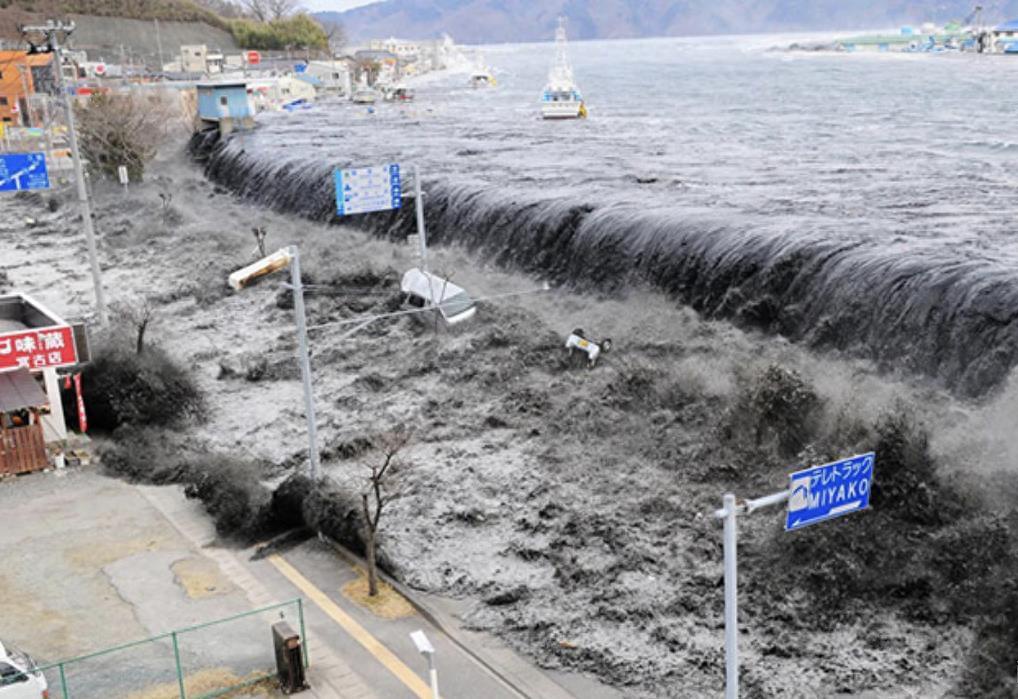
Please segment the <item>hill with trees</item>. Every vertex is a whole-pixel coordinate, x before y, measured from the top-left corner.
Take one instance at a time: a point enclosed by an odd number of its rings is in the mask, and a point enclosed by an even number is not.
[[[21,38],[17,25],[38,22],[53,17],[101,17],[114,19],[202,24],[228,33],[237,47],[267,50],[280,50],[292,48],[326,49],[335,29],[328,33],[322,24],[299,10],[297,0],[242,0],[236,4],[227,0],[0,0],[0,38],[15,42]]]

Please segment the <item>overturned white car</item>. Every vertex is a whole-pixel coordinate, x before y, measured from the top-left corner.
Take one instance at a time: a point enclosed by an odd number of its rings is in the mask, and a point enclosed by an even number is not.
[[[453,325],[473,317],[476,311],[475,301],[462,288],[443,278],[413,267],[404,274],[401,285],[401,290],[407,297],[407,302],[417,307],[437,306],[446,322]]]

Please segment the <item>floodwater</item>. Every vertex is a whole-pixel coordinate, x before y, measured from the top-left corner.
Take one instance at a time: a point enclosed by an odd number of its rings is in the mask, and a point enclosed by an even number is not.
[[[649,282],[709,317],[722,317],[823,350],[873,359],[892,372],[930,376],[964,395],[981,395],[1001,384],[1018,358],[1018,264],[1012,215],[1018,208],[1014,161],[1018,146],[1013,94],[1018,60],[966,54],[940,55],[794,53],[768,49],[790,42],[780,37],[570,43],[569,53],[591,116],[586,121],[542,122],[538,100],[554,52],[551,44],[487,47],[483,54],[500,82],[495,89],[471,90],[464,72],[433,73],[418,84],[416,104],[380,104],[374,109],[337,102],[298,112],[259,115],[260,127],[212,150],[209,175],[265,202],[322,220],[332,215],[331,167],[392,162],[421,166],[433,241],[463,243],[501,264],[579,286],[618,289]],[[359,222],[389,235],[412,233],[413,219],[374,214]]]

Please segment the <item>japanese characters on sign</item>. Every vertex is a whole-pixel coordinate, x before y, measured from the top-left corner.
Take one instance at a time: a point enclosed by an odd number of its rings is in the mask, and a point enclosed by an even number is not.
[[[44,328],[0,334],[0,371],[22,367],[32,370],[69,366],[79,363],[72,330],[68,325]]]
[[[796,529],[835,517],[868,508],[876,454],[871,452],[835,462],[798,471],[790,475],[790,492],[786,522],[786,530]]]

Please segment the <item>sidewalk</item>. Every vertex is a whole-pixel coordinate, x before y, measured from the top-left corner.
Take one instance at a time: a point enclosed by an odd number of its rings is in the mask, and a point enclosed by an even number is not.
[[[245,592],[253,606],[262,607],[283,601],[277,598],[247,570],[234,553],[224,549],[211,546],[217,539],[212,521],[202,512],[199,504],[186,500],[178,488],[147,486],[137,486],[138,490],[181,534],[201,549],[203,554],[216,562],[225,576]],[[379,697],[368,685],[343,659],[338,656],[315,634],[309,631],[307,635],[308,653],[311,663],[308,677],[312,690],[301,695],[314,699],[372,699]]]

